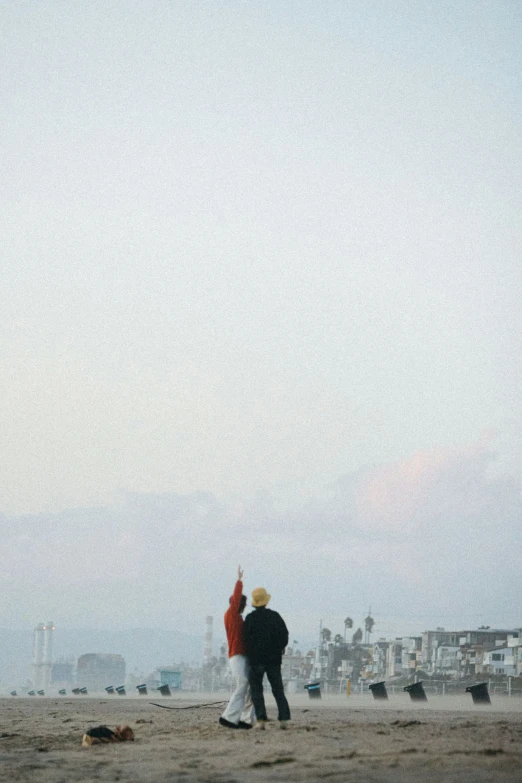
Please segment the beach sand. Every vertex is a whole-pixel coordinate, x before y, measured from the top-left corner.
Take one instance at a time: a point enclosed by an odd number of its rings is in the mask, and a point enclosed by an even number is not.
[[[470,699],[455,697],[434,697],[425,705],[416,706],[406,694],[398,694],[387,703],[375,702],[369,696],[331,697],[318,702],[300,694],[291,698],[292,720],[287,731],[280,730],[276,719],[269,722],[266,732],[225,729],[218,724],[221,706],[191,708],[197,704],[223,698],[213,693],[205,698],[185,694],[166,700],[151,696],[137,698],[103,697],[16,697],[0,699],[0,779],[7,781],[41,781],[45,783],[73,783],[77,781],[107,781],[170,783],[255,783],[259,781],[341,781],[451,783],[499,783],[503,781],[522,781],[522,700],[494,699],[493,706],[473,706]],[[111,727],[126,722],[136,731],[136,742],[81,748],[82,733],[89,727],[104,724]],[[150,704],[155,701],[173,707],[192,707],[188,709],[165,710]],[[266,699],[270,716],[276,718],[272,696]]]

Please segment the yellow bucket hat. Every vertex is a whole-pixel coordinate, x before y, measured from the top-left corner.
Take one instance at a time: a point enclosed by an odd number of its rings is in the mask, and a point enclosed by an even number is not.
[[[252,603],[251,601],[253,607],[261,607],[267,605],[271,597],[267,592],[265,588],[257,588],[252,591]]]

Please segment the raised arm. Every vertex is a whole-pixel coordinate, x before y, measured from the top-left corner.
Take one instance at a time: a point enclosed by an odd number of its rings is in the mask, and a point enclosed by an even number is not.
[[[238,567],[237,576],[238,576],[230,602],[230,606],[232,613],[239,613],[241,598],[243,591],[243,584],[242,580],[243,576],[243,571],[239,565]]]

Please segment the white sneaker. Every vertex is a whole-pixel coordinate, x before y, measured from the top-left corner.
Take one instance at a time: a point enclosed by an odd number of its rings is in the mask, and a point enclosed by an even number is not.
[[[288,721],[286,720],[281,720],[280,722],[279,720],[279,725],[280,729],[285,730],[288,728]]]
[[[264,720],[258,720],[254,726],[254,729],[261,730],[265,730],[266,728],[266,721]]]

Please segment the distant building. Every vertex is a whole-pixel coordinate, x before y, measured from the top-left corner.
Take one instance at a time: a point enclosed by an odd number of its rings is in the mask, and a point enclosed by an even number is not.
[[[288,646],[282,659],[282,674],[283,682],[290,692],[298,692],[303,690],[304,686],[311,678],[312,671],[314,660],[314,652],[310,651],[307,655],[303,655],[301,651]]]
[[[51,681],[52,685],[56,685],[58,687],[65,687],[73,683],[74,677],[74,664],[71,662],[63,661],[59,661],[52,664],[51,671]]]
[[[436,649],[432,667],[434,672],[450,674],[455,675],[459,670],[461,657],[462,655],[460,647],[447,645],[439,645]]]
[[[458,659],[455,652],[452,667],[439,666],[443,657],[447,658],[447,654],[442,655],[438,652],[438,648],[458,648],[465,659],[465,651],[473,649],[477,650],[505,646],[514,647],[519,645],[519,630],[501,629],[493,629],[486,627],[480,629],[457,631],[447,631],[440,629],[433,631],[425,631],[422,635],[422,651],[421,655],[423,666],[427,671],[434,672],[443,668],[459,669]]]
[[[399,637],[391,641],[387,651],[386,660],[386,677],[392,677],[402,675],[402,638]]]
[[[402,673],[410,675],[415,673],[422,659],[422,637],[418,636],[419,637],[402,637],[401,666]]]
[[[78,685],[92,691],[102,691],[110,685],[118,686],[124,684],[126,672],[126,666],[124,658],[120,655],[114,654],[109,654],[89,653],[78,657],[76,679]]]
[[[484,653],[483,662],[485,673],[499,675],[497,674],[512,676],[516,675],[516,652],[514,647],[498,647]]]
[[[354,682],[361,676],[365,678],[368,672],[373,672],[373,649],[372,645],[363,645],[358,642],[350,644],[342,641],[328,645],[326,674],[329,681],[348,679],[349,676]],[[354,633],[354,638],[361,639],[360,635]]]

